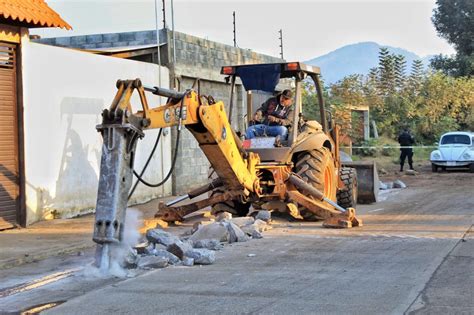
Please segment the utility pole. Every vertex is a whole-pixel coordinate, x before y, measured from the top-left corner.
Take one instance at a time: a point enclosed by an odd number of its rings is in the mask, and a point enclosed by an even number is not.
[[[279,36],[280,43],[279,48],[280,46],[280,53],[281,59],[284,59],[283,48],[283,40],[282,29],[279,30],[279,34],[280,38]]]
[[[236,30],[235,15],[235,11],[233,11],[233,39],[234,47],[237,47],[236,40]]]
[[[163,21],[162,19],[163,23],[163,28],[165,29],[167,28],[166,23],[166,17],[165,4],[165,0],[162,0],[162,9]]]
[[[158,18],[158,4],[157,0],[155,0],[155,23],[156,31],[157,51],[157,63],[159,67],[158,70],[158,86],[161,87],[161,64],[160,45],[160,34]],[[159,102],[161,105],[161,95],[159,98]]]

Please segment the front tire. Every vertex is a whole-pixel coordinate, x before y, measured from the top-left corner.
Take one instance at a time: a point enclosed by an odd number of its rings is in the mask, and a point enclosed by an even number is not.
[[[436,172],[434,173],[438,172],[438,166],[436,164],[432,163],[431,165],[432,169],[432,172]]]
[[[321,148],[301,153],[297,158],[295,169],[296,173],[301,176],[302,179],[323,193],[324,197],[334,201],[336,200],[335,166],[333,157],[330,150],[324,147]],[[318,220],[325,219],[317,216],[304,207],[299,207],[300,213],[305,220]]]
[[[474,163],[471,163],[469,167],[469,171],[472,173],[474,173]]]
[[[339,205],[345,209],[350,208],[356,208],[357,202],[358,191],[357,182],[357,174],[355,168],[350,168],[342,167],[340,171],[340,177],[341,181],[345,183],[345,187],[337,191],[337,200]]]

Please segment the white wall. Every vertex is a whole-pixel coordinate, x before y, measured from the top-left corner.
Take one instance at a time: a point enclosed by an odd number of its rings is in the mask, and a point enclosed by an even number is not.
[[[22,44],[25,161],[27,224],[46,218],[57,217],[69,217],[93,211],[96,199],[102,140],[95,128],[101,121],[101,111],[110,105],[117,90],[115,86],[117,79],[129,79],[140,78],[145,85],[157,85],[159,67],[153,64],[97,55],[68,49],[32,43],[25,39]],[[158,182],[170,168],[171,152],[171,140],[169,134],[162,138],[161,144],[148,168],[145,178],[152,182]],[[141,202],[157,197],[171,194],[171,180],[159,188],[149,188],[140,184],[132,201]],[[136,160],[136,168],[140,171],[154,143],[158,131],[147,131],[144,139],[139,142]],[[161,67],[162,87],[169,87],[168,69]],[[158,97],[147,93],[150,107],[158,105]],[[140,108],[139,100],[136,94],[132,104],[135,110]]]

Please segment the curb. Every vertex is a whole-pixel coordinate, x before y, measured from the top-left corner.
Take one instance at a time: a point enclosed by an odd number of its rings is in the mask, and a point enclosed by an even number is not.
[[[0,261],[0,270],[4,270],[23,265],[29,263],[40,261],[52,257],[60,256],[83,250],[92,248],[96,245],[93,243],[80,243],[71,245],[66,248],[62,247],[52,249],[38,253],[36,253],[29,255],[20,256]]]

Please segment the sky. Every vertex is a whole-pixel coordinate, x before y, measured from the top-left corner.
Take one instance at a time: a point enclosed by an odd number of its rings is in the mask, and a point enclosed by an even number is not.
[[[233,45],[232,11],[236,12],[237,46],[278,57],[280,52],[279,29],[283,32],[284,57],[288,60],[307,60],[328,53],[345,45],[368,41],[406,49],[415,53],[421,57],[434,54],[453,54],[454,50],[445,40],[437,36],[436,31],[431,21],[432,11],[435,7],[435,0],[297,0],[291,1],[273,0],[202,0],[174,0],[174,18],[175,30],[211,40]],[[37,29],[30,32],[45,37],[50,37],[146,30],[156,29],[155,0],[45,0],[48,4],[66,20],[73,28],[73,32],[57,29]],[[171,0],[165,0],[167,25],[171,28]],[[162,27],[162,0],[158,0],[160,27]]]

